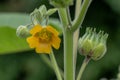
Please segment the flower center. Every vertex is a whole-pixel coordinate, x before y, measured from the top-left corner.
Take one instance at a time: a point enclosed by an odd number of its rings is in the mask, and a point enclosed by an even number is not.
[[[39,38],[40,42],[49,42],[51,40],[52,34],[52,33],[45,28],[44,28],[39,32],[37,33]]]

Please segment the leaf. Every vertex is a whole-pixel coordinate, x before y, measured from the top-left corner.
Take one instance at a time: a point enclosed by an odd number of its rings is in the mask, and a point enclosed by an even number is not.
[[[16,28],[20,25],[24,25],[29,24],[31,23],[30,18],[31,17],[27,14],[19,13],[0,13],[0,26],[10,26],[8,27]],[[50,18],[49,23],[49,24],[57,30],[59,31],[60,35],[62,35],[62,27],[60,26],[62,26],[59,20],[54,18]]]
[[[0,54],[6,54],[10,53],[19,52],[23,51],[30,50],[30,49],[25,39],[18,38],[16,35],[16,30],[12,28],[5,26],[1,27],[0,28]]]
[[[11,27],[16,28],[20,25],[23,25],[30,24],[30,16],[28,14],[16,13],[0,13],[0,26],[7,26]]]

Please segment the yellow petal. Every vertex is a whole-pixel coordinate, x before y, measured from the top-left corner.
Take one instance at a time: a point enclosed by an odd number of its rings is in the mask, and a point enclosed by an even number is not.
[[[50,26],[47,26],[46,29],[51,32],[55,35],[58,36],[59,34],[59,32],[57,30]]]
[[[51,52],[51,45],[46,43],[40,43],[40,45],[36,47],[36,52],[39,53],[45,53],[50,54]]]
[[[42,29],[42,26],[40,25],[35,25],[30,31],[31,34],[34,34],[38,32]]]
[[[52,46],[56,49],[59,49],[61,40],[59,37],[54,35],[52,38],[52,43],[51,41]]]
[[[29,37],[26,39],[29,44],[30,47],[33,48],[34,48],[39,45],[39,41],[36,37],[30,36],[32,37]]]

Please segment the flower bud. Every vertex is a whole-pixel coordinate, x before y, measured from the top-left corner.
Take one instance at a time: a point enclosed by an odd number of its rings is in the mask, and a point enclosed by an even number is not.
[[[46,25],[48,21],[49,17],[50,16],[58,10],[55,8],[54,8],[47,10],[46,6],[45,5],[41,5],[37,10],[37,8],[30,14],[33,25],[41,24],[42,25]]]
[[[25,38],[29,36],[30,34],[28,28],[25,26],[21,25],[17,28],[16,33],[16,35],[21,38]]]
[[[46,15],[47,9],[45,5],[41,5],[38,10],[39,10],[39,11],[42,15],[42,17],[45,13]]]
[[[66,7],[72,5],[73,5],[73,0],[50,0],[50,4],[54,6],[55,7],[61,8],[62,7]]]
[[[86,31],[87,32],[83,35],[84,36],[79,39],[78,48],[78,49],[81,54],[85,56],[89,56],[94,60],[98,60],[103,57],[107,50],[106,45],[106,41],[108,37],[108,34],[105,33],[105,35],[103,31],[100,31],[97,35],[95,27],[94,29],[90,28],[88,28],[87,27]]]
[[[36,24],[40,23],[40,24],[46,19],[46,15],[45,15],[47,11],[47,9],[45,5],[42,5],[38,8],[40,9],[35,9],[31,14],[31,18],[33,23]]]

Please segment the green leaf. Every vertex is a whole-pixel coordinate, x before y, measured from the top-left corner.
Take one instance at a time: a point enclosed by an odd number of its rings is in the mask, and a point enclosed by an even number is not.
[[[0,26],[8,26],[13,28],[17,28],[19,25],[23,25],[30,24],[31,23],[30,18],[31,17],[27,14],[19,13],[0,13]],[[62,26],[59,20],[54,18],[50,18],[49,22],[49,26],[50,25],[55,28],[55,29],[59,31],[60,35],[62,35]]]
[[[28,14],[16,13],[0,13],[0,26],[7,26],[11,27],[16,28],[20,25],[23,25],[30,24],[30,16]]]
[[[7,27],[3,26],[5,27],[0,27],[0,54],[6,54],[10,53],[19,52],[23,51],[30,50],[30,49],[25,39],[18,38],[16,35],[16,30],[12,28],[5,26]]]

